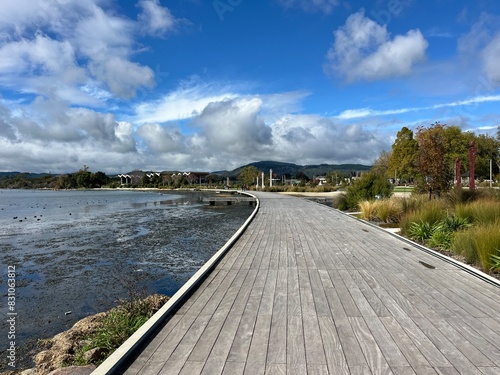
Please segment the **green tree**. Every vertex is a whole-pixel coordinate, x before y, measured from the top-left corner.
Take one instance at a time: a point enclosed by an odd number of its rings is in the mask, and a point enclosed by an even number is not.
[[[359,202],[363,200],[372,200],[378,197],[387,198],[392,194],[393,186],[386,177],[377,173],[373,169],[367,172],[362,174],[361,178],[356,180],[348,187],[347,192],[342,200],[344,206],[339,206],[338,209],[357,209]]]
[[[493,177],[494,176],[499,173],[500,163],[500,141],[491,136],[480,134],[475,138],[476,148],[476,177],[483,179],[489,179],[490,173],[490,160],[492,160]]]
[[[387,152],[388,151],[383,150],[380,154],[378,158],[374,161],[373,170],[376,174],[381,176],[385,178],[390,178],[389,171],[389,164],[391,156],[391,153]]]
[[[452,178],[452,169],[447,162],[447,151],[446,146],[445,125],[439,123],[435,123],[428,128],[423,127],[419,127],[417,131],[416,139],[418,143],[417,162],[417,166],[419,173],[419,179],[417,187],[422,191],[428,190],[430,198],[433,193],[439,196],[441,192],[447,191],[451,187],[450,182]]]
[[[109,178],[106,174],[100,171],[99,171],[92,175],[92,181],[93,187],[101,187],[108,184],[110,179]]]
[[[454,171],[455,162],[457,158],[461,160],[461,171],[464,172],[469,169],[469,147],[471,143],[475,138],[475,134],[472,132],[464,132],[457,126],[445,126],[443,131],[445,138],[446,158],[446,162],[451,170]]]
[[[238,177],[243,183],[243,184],[247,186],[251,186],[255,184],[256,179],[259,175],[260,173],[258,169],[254,166],[249,166],[242,169]]]
[[[417,173],[416,162],[418,147],[418,143],[414,138],[413,131],[406,127],[403,127],[397,134],[397,138],[392,146],[392,150],[388,164],[390,177],[395,176],[401,181],[408,182],[412,182]]]
[[[310,179],[303,171],[296,173],[296,178],[297,180],[301,180],[301,184],[305,184],[310,181]]]
[[[74,174],[65,174],[60,176],[59,177],[55,185],[55,189],[73,189],[77,188],[77,182]]]
[[[148,175],[146,174],[144,174],[141,180],[141,186],[143,187],[147,187],[149,186],[151,181]]]

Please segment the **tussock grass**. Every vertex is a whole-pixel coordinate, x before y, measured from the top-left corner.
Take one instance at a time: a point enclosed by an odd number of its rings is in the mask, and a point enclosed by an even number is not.
[[[487,199],[485,200],[479,200],[471,203],[465,204],[460,204],[455,207],[455,215],[460,218],[467,219],[470,223],[478,225],[484,225],[494,223],[500,220],[500,201]]]
[[[366,201],[362,201],[358,204],[361,214],[361,218],[365,220],[371,221],[375,219],[376,218],[375,214],[376,210],[375,209],[376,203],[375,201],[371,201],[365,200]]]
[[[403,205],[404,199],[399,198],[390,197],[392,198],[372,201],[361,201],[358,205],[361,212],[361,217],[366,220],[375,221],[379,221],[385,223],[398,223],[400,220],[403,213]]]
[[[458,232],[453,239],[452,248],[457,254],[463,255],[468,263],[479,265],[486,271],[488,271],[492,269],[494,265],[494,258],[491,257],[499,254],[500,250],[500,220],[489,224],[477,225],[465,231]]]
[[[376,202],[376,212],[378,217],[382,222],[387,223],[396,223],[400,221],[402,213],[403,213],[402,200],[398,198],[387,199],[381,200]]]
[[[427,223],[431,227],[444,220],[448,216],[449,208],[446,202],[442,200],[435,200],[431,201],[428,201],[424,204],[418,205],[416,209],[407,213],[401,221],[401,230],[402,234],[407,235],[411,235],[411,230],[412,223]]]

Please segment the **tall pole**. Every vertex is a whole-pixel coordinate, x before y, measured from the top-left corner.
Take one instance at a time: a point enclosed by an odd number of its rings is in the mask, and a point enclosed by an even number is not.
[[[270,169],[270,187],[272,187],[272,169]]]
[[[262,172],[262,187],[263,191],[265,187],[264,180],[264,172]]]
[[[476,142],[472,141],[469,148],[469,156],[470,160],[469,173],[469,189],[471,190],[475,190],[475,160],[476,152],[475,143]]]

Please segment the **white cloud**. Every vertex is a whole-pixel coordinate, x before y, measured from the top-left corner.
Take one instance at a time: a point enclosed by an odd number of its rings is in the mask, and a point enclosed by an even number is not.
[[[143,139],[151,150],[156,153],[188,153],[185,144],[186,138],[177,127],[163,127],[158,124],[144,124],[137,129],[137,134]]]
[[[159,2],[159,0],[139,0],[138,5],[143,11],[138,15],[138,19],[141,31],[146,34],[162,36],[171,31],[174,30],[177,21],[168,8],[162,7]]]
[[[500,74],[498,68],[500,65],[500,26],[499,28],[500,17],[494,15],[483,13],[477,22],[471,28],[470,32],[459,39],[458,44],[458,51],[461,59],[465,62],[466,66],[474,68],[479,64],[478,73],[484,76],[489,82],[490,87],[488,87],[489,91],[493,93],[494,87],[500,87]]]
[[[500,95],[489,95],[485,96],[479,96],[469,99],[462,100],[446,103],[436,104],[431,106],[415,107],[410,107],[385,110],[375,110],[368,108],[350,109],[342,112],[335,118],[342,120],[347,120],[370,117],[392,115],[429,110],[434,110],[443,108],[464,107],[478,105],[482,103],[495,102],[500,102]]]
[[[359,125],[347,125],[337,124],[331,119],[315,115],[298,115],[284,117],[272,125],[273,139],[276,145],[275,150],[281,161],[293,160],[298,163],[303,164],[330,163],[358,163],[371,164],[381,150],[387,147],[387,142],[382,135],[377,135]],[[358,152],[363,149],[363,153]]]
[[[34,102],[27,106],[18,106],[13,110],[8,110],[0,104],[0,123],[5,131],[0,131],[0,139],[9,153],[16,149],[24,150],[24,157],[34,159],[40,156],[40,160],[32,164],[22,164],[22,159],[9,161],[25,165],[40,165],[42,160],[49,161],[55,171],[55,164],[62,164],[67,158],[58,161],[59,150],[66,150],[68,155],[72,155],[76,149],[84,148],[88,151],[92,150],[97,155],[112,153],[125,154],[136,151],[135,141],[133,139],[132,128],[129,124],[117,122],[112,114],[96,112],[85,108],[69,108],[65,102],[49,100],[38,97]],[[28,149],[29,144],[33,146],[32,150]],[[7,160],[0,157],[2,163]],[[105,157],[101,162],[106,161]]]
[[[327,62],[324,67],[326,72],[335,74],[350,82],[361,80],[377,80],[391,77],[402,76],[410,74],[414,65],[424,59],[428,43],[424,38],[419,30],[411,30],[405,35],[398,35],[391,39],[386,27],[378,24],[365,16],[363,10],[351,15],[343,26],[334,32],[335,41],[327,54]]]
[[[232,87],[221,87],[216,84],[199,83],[195,77],[194,81],[185,82],[177,89],[167,94],[159,100],[140,103],[135,106],[135,114],[133,121],[140,124],[147,123],[161,123],[170,121],[183,120],[195,117],[201,113],[209,104],[239,97],[240,95],[233,92]]]
[[[489,79],[490,79],[496,87],[500,86],[500,72],[499,68],[500,64],[500,33],[495,35],[494,39],[489,42],[482,52],[481,57],[483,61],[484,70]]]
[[[130,98],[135,97],[136,89],[140,87],[152,87],[154,84],[154,73],[150,68],[127,60],[116,56],[107,57],[107,58],[92,61],[89,65],[89,69],[97,80],[106,84],[112,93],[122,98]]]
[[[281,5],[287,8],[300,8],[308,12],[318,12],[318,11],[323,13],[328,14],[332,13],[335,8],[340,5],[340,0],[277,0]]]
[[[166,7],[161,7],[157,0],[141,0],[138,5],[142,9],[137,22],[114,11],[107,0],[91,0],[83,2],[77,2],[61,0],[42,0],[38,1],[20,0],[3,4],[0,14],[0,85],[17,92],[24,92],[51,97],[55,96],[79,105],[96,105],[110,99],[109,95],[101,95],[106,92],[118,98],[130,98],[135,96],[137,89],[154,86],[154,73],[150,68],[132,60],[138,46],[137,32],[141,30],[150,35],[160,36],[172,28],[177,20]],[[91,81],[92,90],[86,89]]]
[[[200,129],[200,135],[204,140],[204,146],[206,151],[210,153],[215,152],[226,152],[232,154],[241,154],[243,155],[254,154],[268,147],[272,144],[272,137],[271,130],[258,115],[262,105],[262,101],[257,98],[248,99],[244,98],[229,100],[211,103],[204,109],[198,117],[193,120],[193,125]]]

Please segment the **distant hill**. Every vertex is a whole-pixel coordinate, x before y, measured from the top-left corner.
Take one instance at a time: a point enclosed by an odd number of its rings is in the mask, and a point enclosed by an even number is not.
[[[0,179],[4,177],[9,177],[18,175],[22,175],[27,178],[38,178],[46,176],[50,176],[52,174],[44,173],[39,173],[19,172],[15,171],[13,172],[0,172]]]
[[[254,166],[259,170],[263,172],[268,173],[271,168],[275,174],[281,176],[288,173],[293,179],[298,173],[303,173],[310,178],[327,174],[334,171],[343,172],[360,172],[369,170],[373,167],[359,164],[339,164],[301,165],[289,163],[270,161],[258,161],[235,169],[231,171],[223,171],[213,172],[214,174],[218,174],[224,176],[234,177],[238,176],[243,168],[250,166]]]

